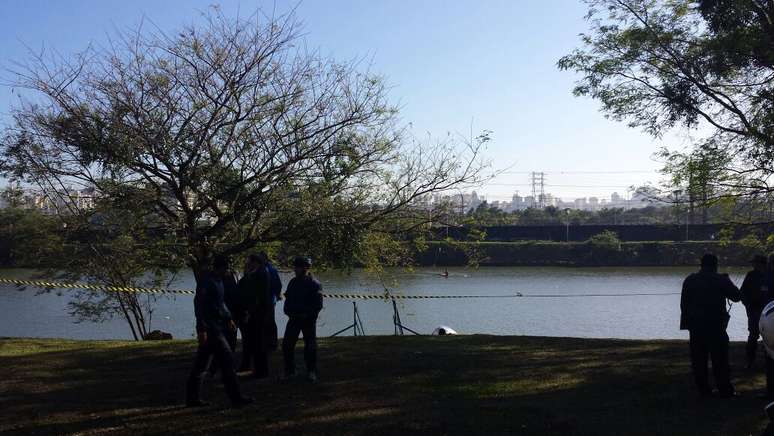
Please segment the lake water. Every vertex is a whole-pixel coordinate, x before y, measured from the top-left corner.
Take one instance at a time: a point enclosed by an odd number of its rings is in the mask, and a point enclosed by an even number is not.
[[[692,268],[588,268],[490,267],[481,269],[449,268],[449,278],[439,277],[439,269],[419,268],[411,272],[399,269],[388,270],[381,278],[357,270],[352,273],[326,272],[317,275],[327,293],[362,293],[381,294],[387,285],[393,293],[407,295],[496,295],[520,293],[531,295],[570,294],[572,297],[443,299],[400,300],[398,307],[404,325],[426,335],[439,325],[448,325],[462,334],[530,335],[602,338],[663,339],[687,338],[687,333],[679,330],[679,295],[638,296],[630,294],[679,292],[682,281]],[[119,318],[100,324],[76,323],[66,309],[71,293],[67,290],[38,295],[32,287],[21,291],[12,286],[0,285],[0,337],[53,337],[83,339],[127,339],[131,337],[126,325]],[[191,296],[162,297],[158,300],[152,328],[170,332],[177,338],[192,338],[194,330],[193,304]],[[392,303],[376,300],[357,300],[359,312],[367,335],[393,335]],[[318,335],[326,336],[352,323],[352,301],[343,299],[326,299],[318,324]],[[734,304],[731,310],[732,317],[728,330],[732,340],[744,340],[746,336],[746,316],[742,304]],[[0,270],[0,278],[27,278],[33,273],[28,270]],[[195,285],[191,273],[181,276],[172,287],[191,290]],[[286,318],[278,305],[277,318],[281,336]],[[731,270],[731,278],[740,286],[743,270]],[[580,294],[628,294],[622,297],[590,297]],[[291,277],[283,274],[283,284]]]

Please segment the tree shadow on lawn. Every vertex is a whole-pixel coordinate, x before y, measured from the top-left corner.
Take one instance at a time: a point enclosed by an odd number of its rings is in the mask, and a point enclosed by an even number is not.
[[[297,380],[288,384],[242,378],[243,391],[256,397],[257,403],[240,410],[229,410],[220,382],[208,381],[204,392],[215,405],[197,410],[181,408],[185,380],[193,357],[194,343],[187,341],[109,348],[90,348],[88,343],[70,350],[1,357],[7,375],[0,383],[0,432],[24,434],[103,433],[169,434],[250,433],[287,435],[308,434],[355,434],[382,435],[400,434],[651,435],[655,434],[738,435],[758,434],[765,423],[761,401],[750,391],[761,386],[761,375],[739,377],[736,385],[747,395],[741,399],[696,401],[684,341],[647,342],[509,337],[472,336],[443,338],[388,337],[346,338],[320,341],[321,382],[314,386]],[[743,362],[742,345],[733,345],[733,361]],[[277,372],[281,364],[279,353],[273,353],[272,368]]]

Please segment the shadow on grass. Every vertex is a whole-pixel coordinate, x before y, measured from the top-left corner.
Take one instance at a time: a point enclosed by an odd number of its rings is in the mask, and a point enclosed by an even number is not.
[[[321,341],[321,382],[313,386],[300,381],[287,384],[242,378],[243,391],[257,398],[255,405],[238,410],[229,410],[220,382],[208,381],[205,391],[214,406],[196,410],[182,408],[183,387],[195,348],[190,340],[148,344],[69,342],[60,349],[45,347],[39,352],[13,353],[29,345],[23,340],[0,340],[0,360],[7,375],[0,382],[0,433],[17,434],[170,434],[252,433],[286,435],[311,434],[357,434],[380,435],[404,434],[647,435],[758,435],[765,424],[761,401],[754,399],[754,390],[762,386],[761,375],[737,373],[737,387],[746,395],[738,400],[697,401],[692,388],[685,341],[627,341],[510,337],[471,336],[463,337],[375,337],[329,339]],[[732,359],[742,362],[743,349],[735,343]],[[280,368],[279,356],[274,353],[272,368]]]

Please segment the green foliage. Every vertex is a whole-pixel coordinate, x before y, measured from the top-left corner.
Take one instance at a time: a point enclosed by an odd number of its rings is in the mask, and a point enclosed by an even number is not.
[[[713,0],[665,2],[646,0],[588,0],[590,32],[581,36],[582,46],[558,60],[558,68],[578,73],[580,78],[573,91],[575,95],[591,97],[599,101],[606,116],[642,129],[658,138],[675,126],[698,130],[701,136],[694,144],[696,151],[688,154],[689,159],[666,163],[674,176],[689,185],[688,191],[699,196],[769,196],[772,192],[767,181],[774,173],[774,89],[770,80],[774,67],[774,46],[771,42],[774,3],[743,0],[717,1]],[[695,180],[685,181],[686,175]]]
[[[764,245],[762,240],[754,233],[749,233],[740,239],[739,242],[742,246],[746,248],[755,250],[760,251],[764,250]]]
[[[43,214],[36,210],[13,208],[0,209],[0,265],[8,266],[45,267],[61,264],[62,260],[68,258],[69,254],[65,249],[64,229],[61,222],[53,217]]]
[[[590,245],[595,248],[607,249],[608,250],[620,251],[621,247],[621,242],[618,236],[614,231],[606,230],[591,237],[587,242]]]
[[[734,240],[735,230],[733,226],[726,226],[721,229],[718,235],[718,240],[721,246],[724,247],[728,245]]]

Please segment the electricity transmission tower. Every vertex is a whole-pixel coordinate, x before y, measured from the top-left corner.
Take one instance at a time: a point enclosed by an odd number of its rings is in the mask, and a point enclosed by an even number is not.
[[[545,172],[531,172],[531,181],[533,202],[532,207],[545,208]]]

